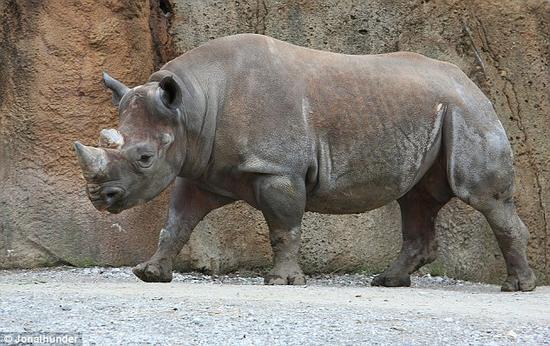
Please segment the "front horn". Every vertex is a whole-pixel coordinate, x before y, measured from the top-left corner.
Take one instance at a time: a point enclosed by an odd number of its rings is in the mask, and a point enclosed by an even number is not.
[[[84,176],[86,178],[91,178],[105,171],[107,164],[107,159],[105,151],[102,149],[86,146],[77,141],[74,144],[76,155]]]

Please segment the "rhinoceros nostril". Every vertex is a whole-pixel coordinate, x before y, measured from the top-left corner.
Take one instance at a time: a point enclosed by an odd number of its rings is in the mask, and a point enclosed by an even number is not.
[[[121,199],[124,193],[124,190],[120,188],[114,187],[106,187],[108,188],[104,188],[101,192],[101,195],[107,206],[110,206],[114,204]]]

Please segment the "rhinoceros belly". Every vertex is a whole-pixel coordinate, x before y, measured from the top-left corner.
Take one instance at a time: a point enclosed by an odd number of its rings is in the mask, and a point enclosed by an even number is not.
[[[433,163],[439,151],[441,140],[441,129],[444,110],[440,103],[425,116],[412,116],[405,114],[380,121],[373,119],[350,119],[355,124],[342,124],[317,136],[316,157],[313,170],[316,174],[316,179],[310,185],[306,210],[334,214],[358,213],[380,207],[400,197],[413,187]]]

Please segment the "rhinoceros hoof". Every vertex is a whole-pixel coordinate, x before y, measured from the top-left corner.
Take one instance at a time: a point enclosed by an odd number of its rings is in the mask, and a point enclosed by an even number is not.
[[[172,273],[171,269],[166,268],[168,265],[162,265],[158,262],[146,262],[139,264],[133,268],[133,272],[137,277],[143,281],[148,282],[170,282],[172,279]]]
[[[515,275],[509,275],[501,287],[501,291],[507,292],[524,291],[531,291],[535,289],[536,285],[536,278],[533,272],[531,270],[523,276]]]
[[[404,276],[387,276],[383,273],[373,278],[371,285],[374,286],[397,287],[409,287],[411,284],[410,275]]]
[[[305,275],[301,273],[294,273],[286,275],[284,274],[275,274],[269,273],[271,274],[266,275],[263,282],[267,285],[306,285],[306,280]]]

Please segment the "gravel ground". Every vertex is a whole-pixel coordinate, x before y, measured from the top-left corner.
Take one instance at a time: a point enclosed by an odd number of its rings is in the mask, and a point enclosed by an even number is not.
[[[517,344],[550,345],[550,287],[540,287],[532,293],[501,293],[498,286],[465,282],[444,277],[413,277],[413,288],[382,288],[369,286],[371,277],[364,275],[326,275],[310,277],[307,286],[264,286],[261,277],[249,273],[214,277],[200,274],[175,274],[174,281],[168,284],[148,284],[138,281],[128,268],[60,268],[0,271],[0,332],[58,332],[81,333],[84,344],[108,345],[112,344],[227,345],[303,345],[336,344],[341,345],[374,344],[440,345],[445,344]]]

